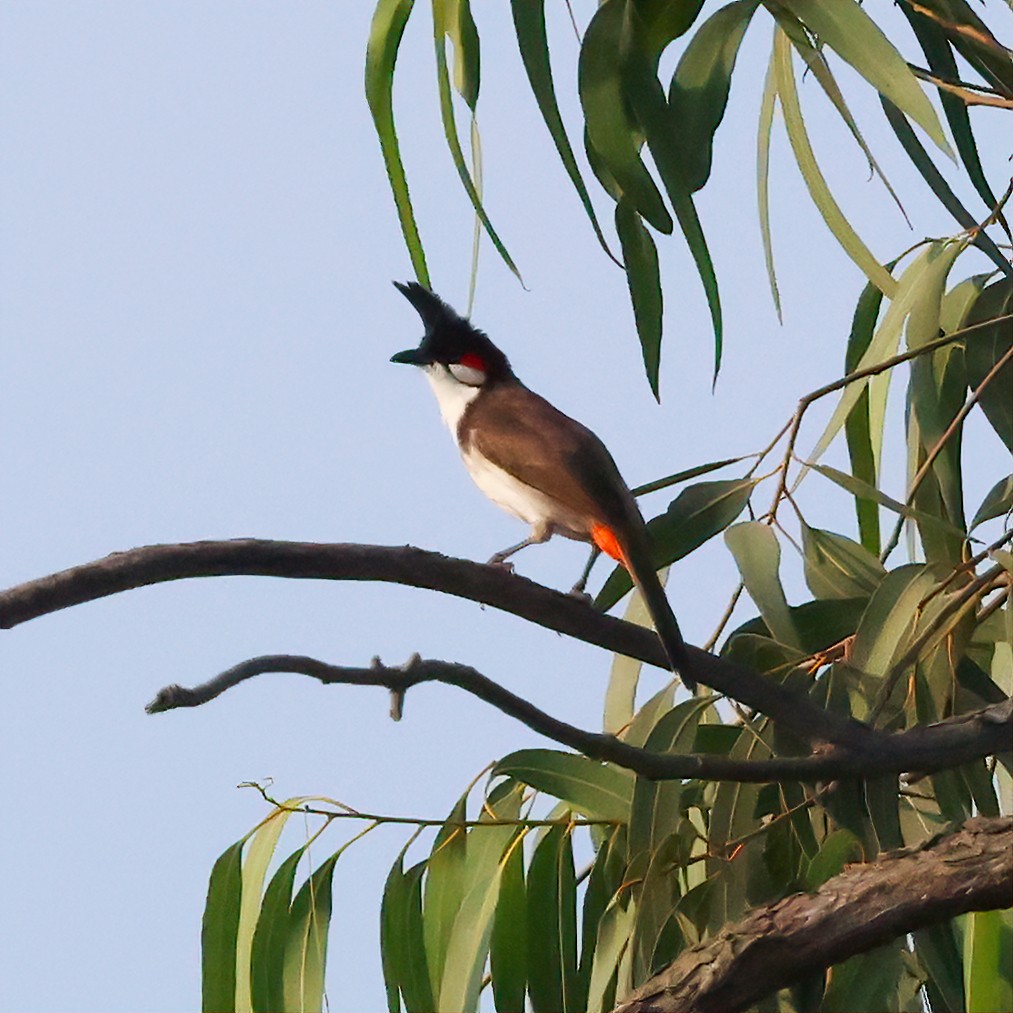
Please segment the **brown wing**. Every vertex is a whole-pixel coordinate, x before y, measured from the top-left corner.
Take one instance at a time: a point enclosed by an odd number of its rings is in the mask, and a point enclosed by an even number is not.
[[[595,522],[601,522],[627,530],[634,516],[639,520],[639,511],[609,452],[593,432],[559,411],[544,399],[518,384],[497,385],[486,388],[467,409],[461,421],[459,436],[463,450],[473,449],[519,480],[549,495],[571,510]]]

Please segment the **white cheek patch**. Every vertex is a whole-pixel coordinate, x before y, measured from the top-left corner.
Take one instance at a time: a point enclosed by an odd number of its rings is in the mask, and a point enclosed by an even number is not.
[[[460,363],[450,363],[447,368],[450,372],[459,382],[469,386],[476,387],[480,386],[485,382],[486,374],[484,370],[480,369]]]

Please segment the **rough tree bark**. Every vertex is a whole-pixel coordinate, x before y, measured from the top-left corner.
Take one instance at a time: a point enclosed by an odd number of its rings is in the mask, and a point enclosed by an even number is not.
[[[1013,905],[1013,818],[975,818],[914,848],[881,854],[874,862],[852,865],[811,894],[795,894],[756,910],[701,945],[683,952],[671,965],[638,988],[616,1008],[616,1013],[699,1013],[740,1010],[809,973],[837,963],[910,932],[969,911],[1005,908]]]

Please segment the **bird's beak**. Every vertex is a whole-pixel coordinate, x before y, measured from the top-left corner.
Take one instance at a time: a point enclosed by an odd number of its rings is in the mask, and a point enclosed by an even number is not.
[[[424,366],[429,364],[432,360],[419,348],[413,348],[396,353],[391,357],[390,361],[396,363],[409,364],[419,366]]]

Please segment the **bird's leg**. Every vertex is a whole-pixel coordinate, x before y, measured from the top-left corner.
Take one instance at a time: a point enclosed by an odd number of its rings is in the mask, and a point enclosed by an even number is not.
[[[588,597],[585,591],[586,585],[593,567],[601,551],[596,545],[592,545],[591,553],[580,577],[574,585],[569,593],[575,597],[584,598]]]
[[[552,536],[552,529],[550,525],[537,525],[532,527],[530,536],[519,543],[494,554],[488,561],[488,565],[505,566],[512,571],[513,565],[505,562],[508,558],[527,546],[546,542]]]

